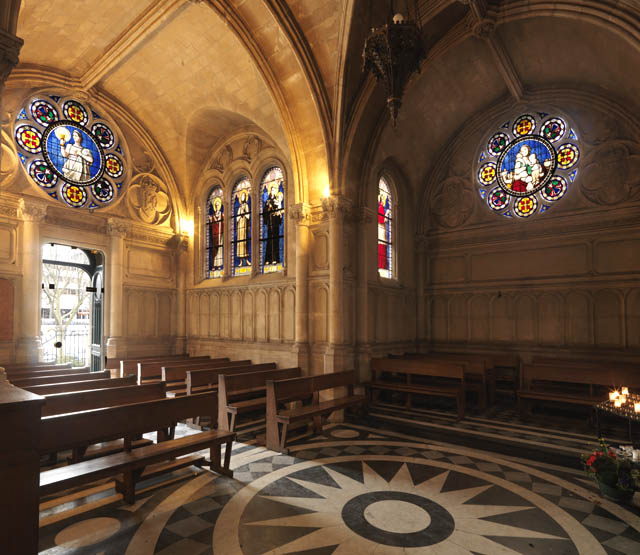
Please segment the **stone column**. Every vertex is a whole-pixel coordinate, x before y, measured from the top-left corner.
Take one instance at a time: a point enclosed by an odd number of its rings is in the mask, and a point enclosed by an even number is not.
[[[10,74],[19,61],[19,53],[23,44],[23,40],[4,29],[0,27],[0,114],[4,113],[2,107],[2,94],[4,89],[4,85]],[[3,6],[2,10],[15,9],[15,18],[17,23],[17,13],[19,9],[19,1],[15,7],[15,1],[9,2]],[[5,25],[16,28],[12,21],[2,21]],[[9,20],[15,19],[8,14],[1,14]],[[2,149],[0,149],[0,168],[2,168],[2,162],[1,155]],[[11,3],[14,5],[12,9]]]
[[[298,360],[297,364],[307,373],[310,367],[309,334],[309,288],[308,277],[309,273],[310,223],[310,207],[302,202],[291,207],[289,213],[290,220],[294,222],[296,227],[296,263],[295,267],[296,275],[295,320],[295,344],[294,348]],[[285,314],[285,318],[289,316]]]
[[[327,213],[329,222],[329,344],[325,356],[325,373],[332,372],[344,369],[344,321],[345,313],[343,300],[344,296],[344,222],[346,214],[350,212],[351,202],[340,196],[332,196],[323,200],[323,210]]]
[[[110,218],[107,223],[107,232],[110,237],[110,249],[107,255],[107,262],[108,274],[105,280],[105,290],[109,299],[108,312],[109,316],[108,337],[106,341],[106,354],[108,358],[115,358],[126,355],[126,339],[124,335],[124,287],[123,283],[125,263],[125,239],[128,228],[126,222],[116,218]]]
[[[426,347],[427,340],[426,335],[426,298],[425,300],[426,267],[427,239],[425,235],[420,234],[416,234],[415,241],[416,263],[416,271],[417,275],[416,284],[416,348],[419,353]]]
[[[374,254],[378,251],[374,248],[376,239],[374,223],[376,222],[376,211],[366,207],[361,207],[358,216],[358,226],[357,279],[357,315],[356,324],[357,334],[356,339],[357,343],[356,348],[357,366],[360,381],[365,381],[370,377],[369,373],[371,353],[371,342],[373,330],[369,326],[370,317],[369,310],[369,283],[371,272],[376,270],[372,263],[376,258]]]
[[[41,285],[40,275],[41,257],[39,225],[44,219],[46,214],[46,206],[38,203],[27,203],[23,201],[19,211],[22,219],[20,250],[22,257],[21,263],[22,271],[20,300],[16,312],[19,316],[20,332],[16,349],[16,359],[20,362],[35,362],[39,360],[41,347],[40,334],[40,307]]]
[[[176,264],[176,293],[177,297],[176,306],[176,339],[175,352],[179,354],[186,353],[187,345],[186,314],[186,297],[187,289],[186,285],[187,281],[189,242],[189,236],[185,234],[175,236],[176,246],[176,252],[175,256]]]

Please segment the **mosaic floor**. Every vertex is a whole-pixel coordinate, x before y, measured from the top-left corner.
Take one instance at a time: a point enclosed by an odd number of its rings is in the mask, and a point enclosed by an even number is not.
[[[526,458],[525,451],[538,451],[574,459],[594,439],[584,435],[519,424],[515,431],[512,420],[474,418],[458,423],[440,411],[422,418],[429,439],[399,432],[403,419],[391,409],[380,409],[376,427],[354,424],[329,425],[322,436],[308,438],[293,447],[287,457],[251,443],[236,443],[232,456],[233,480],[194,467],[139,485],[136,505],[126,505],[109,482],[56,499],[44,500],[41,506],[40,551],[49,554],[220,554],[303,553],[308,555],[413,553],[438,554],[640,554],[640,494],[636,494],[633,505],[621,506],[600,497],[595,486],[579,469]],[[510,454],[518,454],[521,458],[482,449],[486,435],[500,436],[512,432]],[[475,448],[447,441],[466,433],[476,444]],[[178,435],[194,432],[180,425]]]

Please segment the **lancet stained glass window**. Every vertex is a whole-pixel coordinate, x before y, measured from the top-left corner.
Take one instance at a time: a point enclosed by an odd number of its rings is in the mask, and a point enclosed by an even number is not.
[[[263,273],[282,271],[284,264],[284,234],[285,216],[284,176],[281,168],[276,166],[267,170],[262,179],[260,187],[260,254],[261,266]]]
[[[233,188],[231,201],[233,208],[233,238],[232,242],[233,270],[234,275],[243,275],[251,273],[252,252],[251,251],[251,225],[252,221],[251,200],[251,184],[248,178],[241,178]]]
[[[576,177],[580,153],[578,135],[565,116],[540,112],[528,112],[505,122],[488,137],[487,142],[483,141],[474,172],[474,177],[479,195],[493,211],[507,217],[527,218],[545,212],[564,196]]]
[[[206,256],[205,264],[207,278],[215,278],[224,276],[224,214],[223,191],[220,186],[216,186],[211,191],[207,199],[205,212],[206,214],[205,220]]]
[[[381,176],[378,186],[378,201],[377,220],[378,238],[377,242],[378,250],[378,272],[381,277],[389,278],[393,278],[393,197],[391,188],[385,178]]]
[[[51,197],[71,207],[97,209],[114,202],[123,191],[128,175],[125,153],[126,149],[113,124],[98,113],[86,102],[55,94],[42,94],[28,99],[17,115],[14,124],[14,138],[23,168],[32,181]]]

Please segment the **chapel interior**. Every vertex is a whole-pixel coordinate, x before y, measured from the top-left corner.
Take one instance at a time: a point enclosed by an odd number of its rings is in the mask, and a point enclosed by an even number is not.
[[[308,554],[640,554],[640,317],[640,1],[631,0],[0,0],[0,552],[8,554]]]

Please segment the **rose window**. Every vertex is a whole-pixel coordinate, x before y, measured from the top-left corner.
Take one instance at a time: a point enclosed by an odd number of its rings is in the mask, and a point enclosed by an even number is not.
[[[542,112],[521,114],[515,119],[506,122],[483,142],[477,161],[474,178],[479,195],[492,210],[504,216],[526,218],[546,211],[565,195],[570,185],[575,181],[580,154],[578,137],[566,118]]]
[[[14,123],[14,136],[19,157],[26,172],[33,182],[53,198],[75,208],[97,209],[112,203],[122,194],[128,175],[126,148],[114,125],[93,109],[87,102],[57,95],[42,94],[29,100],[19,112]]]

